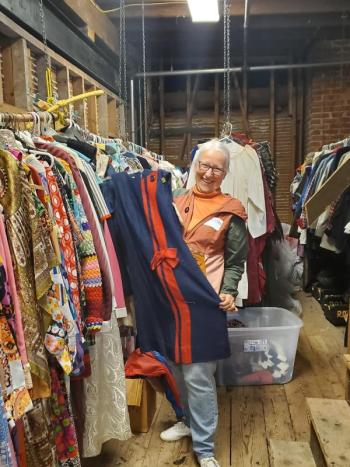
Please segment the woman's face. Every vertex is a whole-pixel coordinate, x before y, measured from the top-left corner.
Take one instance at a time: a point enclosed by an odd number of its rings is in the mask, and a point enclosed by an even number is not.
[[[210,193],[215,191],[219,189],[224,178],[226,174],[225,157],[222,153],[215,150],[209,150],[200,154],[199,158],[196,163],[196,185],[199,191],[206,193]]]

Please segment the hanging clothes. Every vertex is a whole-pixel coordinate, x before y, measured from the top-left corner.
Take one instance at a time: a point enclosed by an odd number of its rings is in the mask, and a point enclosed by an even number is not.
[[[103,323],[101,332],[97,335],[95,345],[90,349],[91,369],[91,376],[83,380],[86,412],[83,441],[83,457],[92,457],[100,454],[103,443],[111,439],[127,440],[131,434],[125,391],[125,384],[123,358],[119,331],[116,316],[112,313],[111,321]]]

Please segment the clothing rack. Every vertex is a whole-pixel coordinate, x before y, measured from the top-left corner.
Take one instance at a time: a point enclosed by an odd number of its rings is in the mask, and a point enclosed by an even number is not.
[[[49,127],[54,129],[55,123],[60,117],[57,113],[46,111],[15,113],[0,113],[0,128],[10,128],[14,129],[19,128],[20,124],[32,123],[34,132],[38,134],[42,133],[42,129]],[[159,155],[148,150],[141,146],[129,141],[125,142],[121,139],[115,138],[108,138],[102,137],[93,133],[88,130],[81,127],[76,123],[69,119],[65,119],[70,128],[73,128],[79,132],[82,138],[87,142],[91,142],[103,144],[117,144],[140,155],[144,154],[145,152],[151,156],[157,161],[165,160],[164,155]]]
[[[0,113],[0,128],[5,128],[9,126],[16,126],[22,123],[29,123],[38,124],[43,123],[47,125],[53,125],[56,120],[58,120],[58,115],[54,113],[45,111],[33,112],[17,113],[10,113],[4,112]]]
[[[165,160],[165,157],[163,155],[159,155],[155,153],[150,151],[143,147],[133,142],[127,141],[126,143],[123,139],[117,138],[105,138],[90,132],[90,131],[82,128],[74,122],[70,122],[70,125],[80,132],[81,134],[87,142],[91,142],[103,144],[117,144],[124,147],[129,150],[137,154],[141,155],[146,152],[150,155],[157,161]]]

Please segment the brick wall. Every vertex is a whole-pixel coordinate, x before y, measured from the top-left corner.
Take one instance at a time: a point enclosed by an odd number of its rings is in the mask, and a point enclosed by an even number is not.
[[[314,151],[324,144],[328,144],[342,139],[350,135],[350,65],[334,68],[308,70],[306,76],[305,128],[305,148],[306,152]],[[309,62],[325,61],[348,60],[350,56],[350,40],[335,40],[333,41],[321,41],[314,46],[308,57]]]

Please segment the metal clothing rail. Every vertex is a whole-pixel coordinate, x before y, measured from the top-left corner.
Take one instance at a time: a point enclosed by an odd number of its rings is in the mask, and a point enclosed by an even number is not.
[[[286,64],[278,64],[264,65],[248,66],[246,70],[254,72],[274,70],[306,69],[307,68],[324,68],[336,66],[346,65],[350,64],[350,60],[341,60],[343,61],[324,62],[308,63]],[[166,76],[183,76],[205,74],[222,74],[227,71],[225,68],[206,68],[202,69],[157,71],[153,72],[146,72],[146,78]],[[242,72],[244,68],[242,65],[238,67],[232,67],[228,70],[232,73]],[[145,74],[141,73],[136,73],[133,78],[143,78]]]
[[[142,73],[136,73],[130,81],[131,98],[132,108],[134,105],[134,79],[173,76],[208,75],[222,74],[228,71],[224,68],[204,68],[202,69],[190,69],[176,70],[158,71]],[[308,63],[286,64],[277,64],[265,65],[247,66],[246,70],[251,72],[272,71],[284,70],[303,69],[329,68],[350,64],[350,60],[343,60],[339,61]],[[136,126],[135,117],[135,111],[132,110],[131,131],[132,140],[135,140],[135,130]],[[229,70],[230,73],[240,73],[245,70],[243,65],[238,67],[231,67]]]

